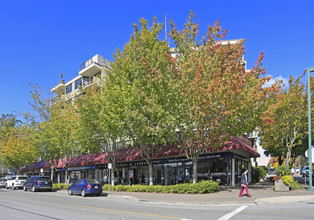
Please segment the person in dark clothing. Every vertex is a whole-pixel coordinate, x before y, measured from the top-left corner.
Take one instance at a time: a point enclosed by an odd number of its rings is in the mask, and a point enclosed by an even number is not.
[[[239,197],[242,197],[243,195],[243,191],[245,188],[248,197],[252,197],[251,196],[248,191],[248,180],[247,176],[248,170],[246,170],[242,173],[241,182],[241,188],[240,192]]]

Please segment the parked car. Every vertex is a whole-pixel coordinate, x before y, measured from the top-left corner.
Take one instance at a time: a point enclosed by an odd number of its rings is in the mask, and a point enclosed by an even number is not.
[[[275,175],[276,173],[274,168],[270,168],[268,174],[271,175]]]
[[[52,182],[49,176],[32,176],[29,180],[24,183],[23,188],[24,191],[27,191],[27,189],[31,189],[34,192],[38,190],[45,190],[52,191]]]
[[[99,196],[101,195],[102,191],[102,187],[97,180],[93,179],[81,179],[77,181],[68,188],[68,194],[70,195],[75,194],[79,194],[83,197],[87,196],[85,195],[89,195],[93,194]]]
[[[6,180],[4,179],[0,179],[0,188],[5,188]]]
[[[6,181],[6,186],[5,184],[6,189],[11,188],[14,190],[14,189],[18,188],[22,188],[24,184],[28,179],[28,177],[27,176],[19,175],[15,175],[17,176],[12,176],[11,178]]]

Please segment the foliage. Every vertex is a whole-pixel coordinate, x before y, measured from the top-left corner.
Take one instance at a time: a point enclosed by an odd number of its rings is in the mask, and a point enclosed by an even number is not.
[[[277,181],[281,179],[279,176],[274,176],[276,177],[273,177],[272,181]]]
[[[195,16],[192,11],[183,30],[179,32],[172,21],[171,24],[171,36],[174,41],[176,57],[169,57],[169,62],[172,68],[178,93],[175,123],[173,130],[174,134],[178,133],[177,143],[183,150],[188,158],[193,159],[193,182],[197,182],[197,159],[209,146],[213,149],[220,147],[223,142],[230,139],[230,136],[237,136],[247,132],[252,132],[261,122],[262,116],[268,105],[268,99],[273,91],[276,90],[276,86],[268,87],[262,86],[270,79],[267,77],[263,77],[265,70],[262,65],[263,54],[261,54],[252,70],[247,72],[243,59],[244,53],[244,41],[240,40],[234,44],[223,41],[226,36],[226,30],[222,31],[218,20],[213,27],[209,25],[207,31],[200,41],[198,42],[199,24],[194,21]]]
[[[77,107],[76,111],[78,114],[79,126],[76,132],[78,141],[80,145],[85,147],[81,150],[87,153],[105,153],[106,158],[112,165],[112,169],[115,169],[117,151],[121,148],[125,138],[124,119],[124,113],[122,101],[122,96],[118,97],[119,90],[107,80],[106,86],[98,90],[92,90],[77,100]],[[110,184],[114,185],[114,172],[112,172],[112,183]]]
[[[305,189],[303,187],[298,181],[294,180],[295,181],[291,182],[289,186],[290,186],[291,190],[300,190]]]
[[[283,165],[281,166],[280,166],[276,168],[275,169],[276,175],[280,177],[284,176],[289,175],[291,174],[291,170],[290,168]]]
[[[111,188],[111,190],[116,191],[138,192],[148,192],[169,193],[191,194],[199,193],[202,194],[207,193],[211,193],[219,191],[219,185],[217,182],[213,181],[204,181],[194,184],[180,184],[168,186],[154,185],[156,186],[140,185],[118,185]],[[107,187],[103,187],[104,190],[107,190]]]
[[[70,185],[71,184],[59,183],[54,183],[53,185],[53,189],[57,190],[68,189],[68,188]]]
[[[26,114],[23,122],[15,123],[16,122],[11,123],[7,121],[12,121],[12,118],[9,118],[1,122],[2,126],[2,136],[0,139],[0,157],[3,163],[7,168],[12,169],[16,172],[24,165],[34,163],[39,155],[39,144],[34,137],[34,135],[37,131],[34,125],[32,117]],[[12,124],[9,126],[5,125]]]
[[[293,176],[289,175],[284,175],[286,176],[282,176],[282,178],[283,182],[291,188],[291,190],[298,190],[303,189],[302,185],[297,182],[299,181],[295,181],[293,178]]]
[[[267,173],[266,169],[268,169],[264,166],[260,166],[258,167],[252,167],[252,182],[255,183],[259,182],[261,179],[265,177]]]
[[[80,146],[77,145],[77,140],[74,134],[77,127],[77,116],[74,110],[75,106],[73,106],[69,97],[63,96],[59,93],[58,100],[59,101],[51,103],[51,98],[45,96],[45,93],[40,88],[34,87],[32,92],[31,92],[33,100],[32,106],[37,115],[38,131],[36,134],[36,138],[39,143],[41,143],[41,158],[49,162],[52,170],[51,177],[53,177],[53,171],[61,158],[65,168],[66,168],[71,161],[71,158],[80,150]]]
[[[268,115],[274,120],[270,123],[266,122],[259,128],[261,129],[260,136],[261,144],[266,151],[266,155],[277,156],[281,165],[281,161],[285,162],[285,166],[291,165],[291,159],[299,155],[303,155],[306,148],[305,144],[307,127],[307,99],[305,86],[301,80],[303,76],[302,74],[301,76],[295,79],[291,75],[289,81],[289,85],[280,89],[278,98],[275,104],[268,110]],[[311,78],[312,82],[313,78]]]
[[[117,50],[111,65],[112,69],[108,71],[108,76],[106,79],[106,84],[113,88],[109,93],[114,95],[115,99],[113,103],[119,104],[125,115],[124,123],[126,134],[128,138],[128,146],[140,148],[142,157],[146,160],[149,168],[149,184],[153,185],[152,160],[153,156],[156,152],[158,145],[166,145],[171,139],[171,126],[169,126],[174,120],[174,115],[170,112],[173,108],[176,99],[173,95],[175,88],[173,85],[173,76],[169,67],[166,54],[170,55],[170,48],[166,41],[159,40],[160,35],[162,28],[162,24],[158,23],[156,18],[154,18],[152,26],[148,28],[148,22],[144,19],[140,19],[140,27],[134,24],[134,30],[129,42],[124,46],[123,51]]]

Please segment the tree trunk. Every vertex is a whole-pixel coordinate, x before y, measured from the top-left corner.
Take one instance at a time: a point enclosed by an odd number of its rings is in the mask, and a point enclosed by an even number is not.
[[[54,175],[54,166],[51,166],[51,181],[54,182],[54,177],[53,179]]]
[[[116,165],[115,161],[112,161],[111,177],[111,185],[114,186],[115,185],[114,178],[114,174]]]
[[[65,183],[67,186],[68,182],[68,169],[66,166],[65,171]]]
[[[195,156],[192,158],[193,164],[193,183],[197,183],[197,168],[198,158],[199,157]]]
[[[153,184],[153,167],[152,160],[149,160],[148,162],[147,160],[149,172],[149,185],[152,186]]]
[[[286,159],[285,166],[288,167],[290,163],[291,157],[291,148],[288,148],[287,154],[286,155]]]

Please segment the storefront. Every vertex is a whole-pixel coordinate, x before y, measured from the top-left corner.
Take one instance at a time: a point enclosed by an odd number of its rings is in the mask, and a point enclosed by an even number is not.
[[[251,171],[250,158],[258,157],[260,155],[246,143],[241,140],[233,137],[230,141],[225,142],[222,147],[214,151],[209,149],[202,155],[198,159],[198,164],[197,168],[199,181],[204,180],[213,180],[219,182],[220,185],[235,185],[240,183],[242,171],[246,169],[249,169],[249,182]],[[191,160],[184,156],[181,150],[173,146],[160,146],[153,160],[153,183],[156,185],[171,185],[192,182],[193,165]],[[115,169],[109,171],[114,173],[114,180],[115,184],[149,184],[149,177],[148,166],[145,160],[140,157],[140,153],[138,149],[125,149],[117,152],[117,161]],[[82,178],[95,179],[104,184],[106,184],[110,181],[108,165],[105,154],[95,154],[93,155],[85,155],[73,158],[69,165],[68,172],[70,183]],[[65,182],[65,170],[61,167],[57,167],[55,181]]]

